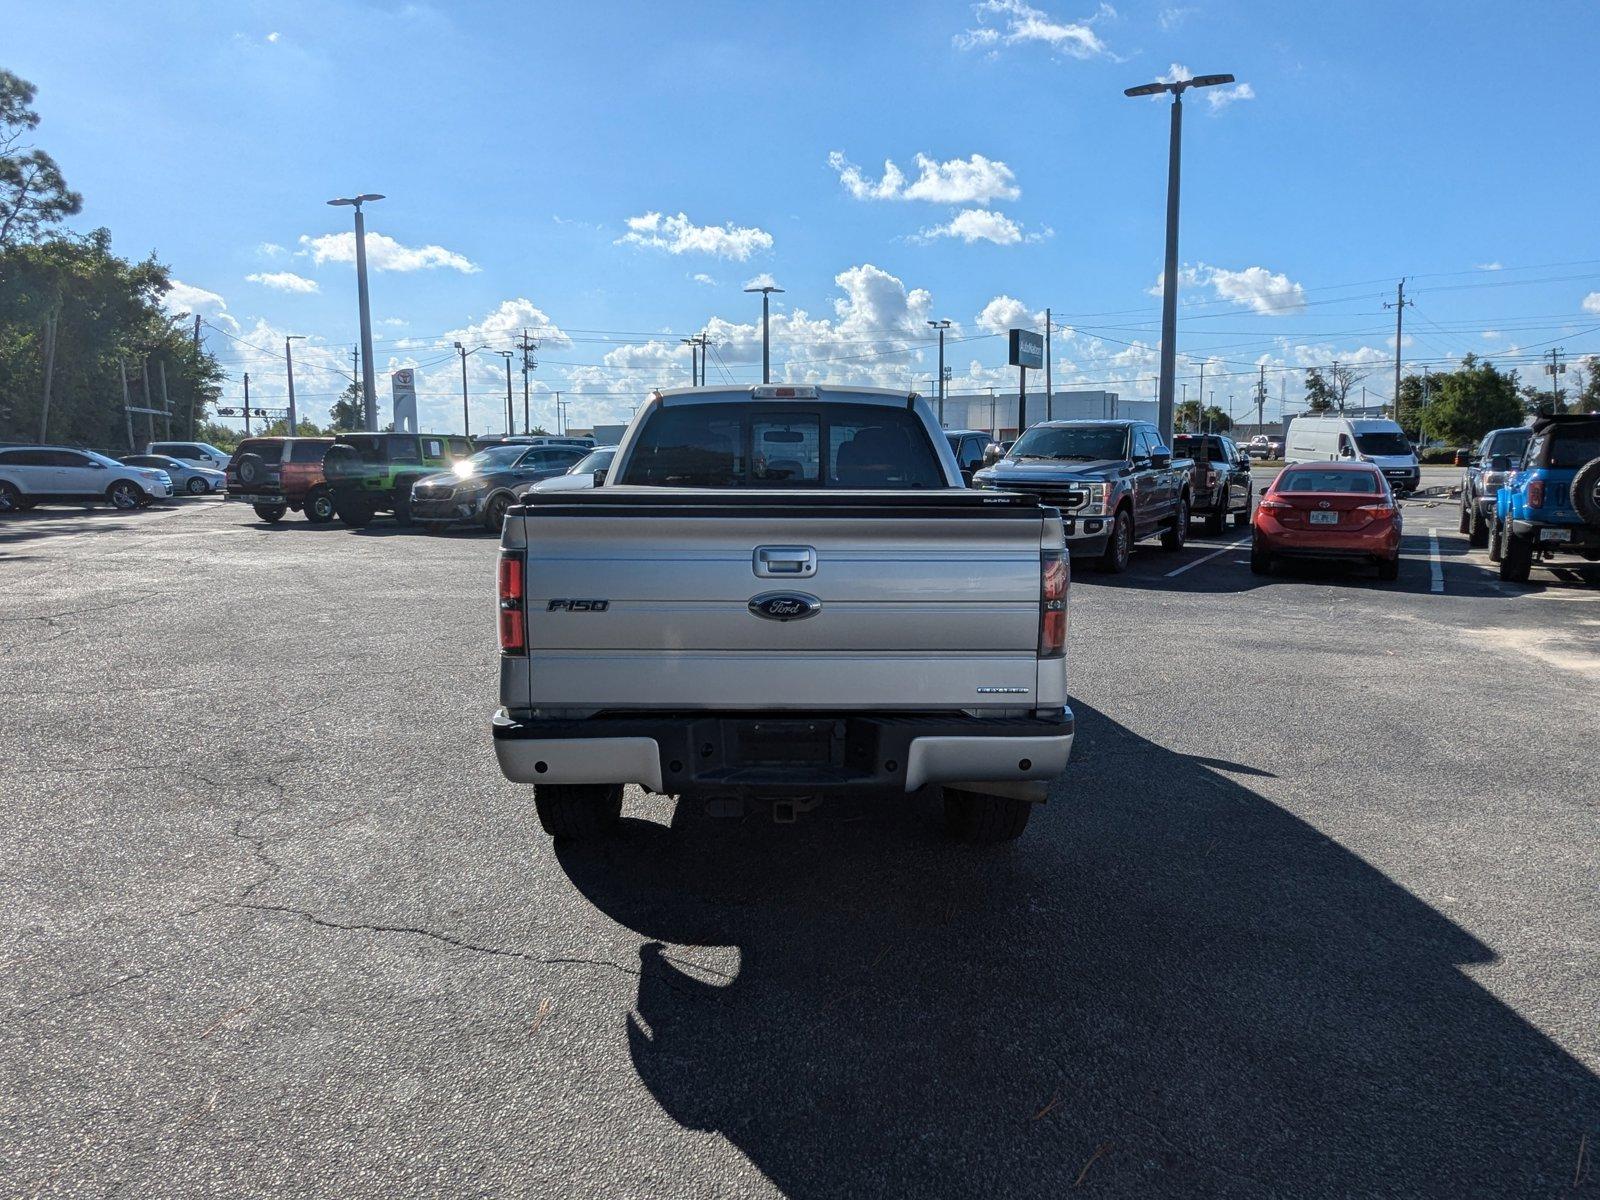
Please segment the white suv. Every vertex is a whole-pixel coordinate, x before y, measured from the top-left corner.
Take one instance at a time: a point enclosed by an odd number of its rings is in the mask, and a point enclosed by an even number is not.
[[[167,471],[127,465],[95,452],[62,447],[38,446],[0,448],[0,513],[24,511],[41,502],[106,502],[121,510],[135,509],[153,500],[171,498],[174,489]]]

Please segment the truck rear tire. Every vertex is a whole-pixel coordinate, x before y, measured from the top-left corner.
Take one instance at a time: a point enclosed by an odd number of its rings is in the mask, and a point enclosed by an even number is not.
[[[1489,542],[1489,529],[1486,521],[1478,507],[1474,504],[1468,516],[1466,532],[1468,536],[1469,546],[1473,548],[1484,548]]]
[[[1528,581],[1532,565],[1534,544],[1532,539],[1516,534],[1506,523],[1501,547],[1501,556],[1498,568],[1498,576],[1503,581],[1523,583]]]
[[[1171,525],[1161,534],[1161,547],[1167,551],[1177,551],[1183,549],[1186,542],[1190,517],[1190,503],[1187,496],[1182,496],[1179,500],[1175,517]]]
[[[623,785],[568,785],[551,784],[535,786],[535,804],[543,831],[553,838],[576,841],[597,839],[614,831],[620,821],[623,797]]]
[[[944,793],[945,817],[946,826],[956,838],[972,844],[992,844],[1016,840],[1024,831],[1034,806],[1032,802],[1008,797],[946,789]]]

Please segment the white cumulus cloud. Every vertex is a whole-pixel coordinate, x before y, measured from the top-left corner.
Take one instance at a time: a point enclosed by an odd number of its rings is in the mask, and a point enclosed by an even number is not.
[[[682,211],[673,216],[651,211],[627,220],[628,231],[617,243],[665,250],[671,254],[702,253],[738,261],[747,261],[755,252],[769,250],[773,244],[773,235],[757,227],[742,227],[731,224],[696,226]]]
[[[368,232],[365,237],[367,260],[370,268],[376,271],[409,272],[428,269],[447,268],[466,274],[477,273],[482,269],[462,255],[433,244],[417,247],[408,247],[381,233]],[[326,263],[355,263],[355,240],[353,231],[316,236],[300,235],[301,254],[309,254],[317,266]]]
[[[707,273],[699,272],[691,276],[692,281],[707,286],[715,286],[717,281]]]
[[[955,46],[964,49],[988,49],[992,52],[1001,45],[1041,44],[1071,58],[1086,59],[1108,56],[1112,53],[1094,27],[1096,22],[1117,16],[1110,4],[1102,3],[1093,16],[1076,20],[1060,20],[1021,0],[983,0],[972,7],[978,23],[954,38]]]
[[[246,276],[247,280],[278,291],[305,294],[320,292],[320,286],[316,281],[291,272],[279,272],[253,273]]]
[[[1180,285],[1192,287],[1210,287],[1219,298],[1251,309],[1259,314],[1278,316],[1300,312],[1305,306],[1305,288],[1282,273],[1275,273],[1263,267],[1255,266],[1236,271],[1200,263],[1180,269]],[[1162,272],[1147,293],[1158,296],[1162,295],[1164,276]]]
[[[1581,306],[1584,312],[1600,314],[1600,292],[1590,292],[1583,300]]]
[[[1037,323],[1042,324],[1043,313],[1030,314],[1026,305],[1018,299],[1003,294],[993,298],[975,318],[976,324],[981,328],[991,333],[1001,333],[1013,328]]]
[[[838,173],[842,184],[855,199],[894,199],[949,204],[986,203],[996,199],[1017,199],[1020,195],[1013,171],[1003,162],[975,153],[967,157],[940,161],[919,151],[914,158],[918,176],[907,184],[907,175],[891,160],[885,160],[883,176],[875,181],[869,179],[838,150],[828,155],[829,165]]]
[[[923,230],[919,236],[924,240],[943,238],[957,238],[969,244],[984,240],[997,245],[1012,245],[1022,241],[1024,235],[1020,225],[1000,212],[983,209],[966,209],[955,215],[949,222]]]
[[[752,288],[779,287],[773,275],[767,272],[762,272],[745,282],[744,287],[748,289]]]
[[[1239,82],[1229,85],[1222,85],[1204,89],[1202,93],[1213,112],[1221,111],[1236,102],[1254,99],[1255,95],[1253,88],[1248,82]]]

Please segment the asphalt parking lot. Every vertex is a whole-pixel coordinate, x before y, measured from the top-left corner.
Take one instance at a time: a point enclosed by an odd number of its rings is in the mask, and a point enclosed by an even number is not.
[[[633,793],[621,839],[599,848],[556,848],[538,831],[530,796],[499,777],[487,733],[496,679],[492,537],[257,523],[248,510],[211,499],[129,514],[45,508],[0,523],[0,801],[5,932],[0,958],[0,1178],[19,1196],[1060,1196],[1560,1196],[1600,1192],[1600,959],[1594,737],[1600,681],[1600,566],[1534,571],[1532,587],[1504,585],[1457,531],[1453,500],[1407,502],[1406,557],[1397,584],[1338,567],[1251,576],[1243,530],[1169,554],[1143,544],[1126,576],[1075,571],[1068,655],[1079,734],[1070,771],[1018,844],[977,852],[945,841],[929,797],[889,811],[823,810],[795,825],[717,820]]]

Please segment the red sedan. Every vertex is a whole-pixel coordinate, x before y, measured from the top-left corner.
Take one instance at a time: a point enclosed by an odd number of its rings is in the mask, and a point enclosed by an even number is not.
[[[1397,578],[1402,531],[1402,518],[1386,480],[1378,469],[1364,463],[1329,462],[1286,466],[1263,492],[1254,516],[1251,567],[1254,574],[1267,575],[1278,558],[1341,559],[1376,563],[1380,580],[1391,581]]]

